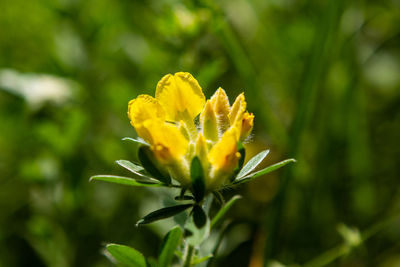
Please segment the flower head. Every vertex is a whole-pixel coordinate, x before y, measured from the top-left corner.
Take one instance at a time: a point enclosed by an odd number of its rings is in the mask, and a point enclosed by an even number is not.
[[[250,133],[253,127],[254,115],[246,111],[246,101],[243,93],[238,96],[232,106],[230,106],[227,93],[220,87],[210,99],[206,101],[199,83],[190,73],[180,72],[173,75],[169,74],[163,77],[157,84],[155,98],[148,95],[140,95],[128,103],[128,116],[138,135],[148,143],[156,161],[162,165],[168,173],[184,187],[191,189],[191,181],[190,166],[193,158],[197,157],[201,162],[206,190],[211,191],[217,189],[227,181],[233,175],[239,164],[239,160],[242,156],[238,150],[238,143],[244,140]],[[194,121],[198,114],[200,118],[198,126]]]

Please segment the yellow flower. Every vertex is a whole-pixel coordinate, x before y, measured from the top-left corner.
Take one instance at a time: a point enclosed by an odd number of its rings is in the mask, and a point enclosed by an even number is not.
[[[179,72],[174,75],[169,74],[164,76],[157,84],[156,93],[156,98],[166,111],[166,119],[170,121],[175,121],[191,119],[192,120],[202,111],[205,101],[205,97],[199,84],[195,78],[189,73]]]
[[[191,189],[190,167],[192,159],[196,157],[200,160],[207,191],[215,190],[227,181],[231,177],[238,166],[238,162],[241,155],[238,151],[238,142],[243,141],[250,133],[253,127],[254,115],[247,112],[245,98],[243,93],[238,96],[231,108],[226,92],[220,87],[207,103],[202,90],[196,79],[189,73],[179,72],[173,75],[169,73],[159,81],[156,88],[156,97],[141,95],[129,102],[128,109],[128,116],[138,135],[148,143],[155,159],[164,166],[171,176],[185,187]],[[195,119],[200,114],[200,125],[195,125]]]

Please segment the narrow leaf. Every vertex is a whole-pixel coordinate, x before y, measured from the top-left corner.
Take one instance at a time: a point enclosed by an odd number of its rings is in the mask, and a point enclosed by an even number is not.
[[[215,226],[222,218],[232,206],[235,202],[241,198],[241,196],[239,195],[235,195],[237,196],[234,196],[221,208],[212,220],[211,223],[211,228]]]
[[[124,141],[129,141],[134,142],[138,144],[145,145],[150,145],[144,141],[144,140],[140,138],[136,139],[128,137],[125,137],[121,139]]]
[[[199,205],[195,205],[193,209],[193,220],[196,227],[200,229],[201,228],[205,225],[207,220],[207,216],[204,211]]]
[[[152,152],[148,146],[141,146],[140,148],[139,146],[138,156],[141,163],[145,170],[151,175],[158,180],[167,184],[171,184],[171,178],[168,176],[163,174],[158,168],[155,162],[154,161],[153,153]]]
[[[203,171],[200,159],[196,156],[192,160],[191,164],[191,168],[190,170],[192,182],[193,192],[196,202],[200,202],[204,197],[205,193],[205,184]]]
[[[211,254],[208,255],[200,258],[197,258],[197,257],[192,260],[191,263],[193,266],[201,263],[208,260],[214,256]]]
[[[164,184],[147,180],[143,180],[127,177],[111,175],[95,175],[97,176],[93,176],[88,180],[91,181],[101,181],[119,184],[123,185],[145,187],[154,187],[165,186]]]
[[[130,247],[122,245],[114,244],[108,244],[106,247],[107,251],[120,263],[128,266],[137,267],[146,267],[146,261],[144,256],[138,251]]]
[[[139,172],[145,169],[141,166],[131,162],[127,160],[117,160],[116,163],[128,170],[136,174],[140,174],[141,175]]]
[[[269,150],[265,150],[255,155],[257,156],[252,157],[241,170],[237,176],[236,180],[237,179],[241,179],[239,178],[243,177],[255,169],[264,159],[269,153]]]
[[[250,181],[256,178],[269,173],[282,167],[288,164],[297,161],[294,159],[287,159],[283,161],[282,161],[265,168],[261,170],[250,174],[235,181],[233,184],[239,184]]]
[[[177,226],[172,229],[169,232],[164,239],[161,247],[161,251],[159,255],[158,262],[158,267],[167,267],[171,266],[171,263],[173,259],[175,252],[180,242],[182,235],[181,227]]]
[[[190,195],[185,195],[181,196],[176,196],[174,199],[178,201],[183,201],[194,200],[194,197]]]
[[[163,208],[150,213],[137,222],[138,227],[140,225],[151,223],[155,221],[171,217],[181,212],[194,205],[192,204],[185,204],[183,205],[179,205]]]

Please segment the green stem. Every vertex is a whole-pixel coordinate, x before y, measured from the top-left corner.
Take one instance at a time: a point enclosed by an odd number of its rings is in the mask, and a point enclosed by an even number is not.
[[[192,245],[188,245],[188,247],[186,253],[185,260],[183,266],[184,267],[189,267],[191,266],[191,262],[194,250],[194,247]]]

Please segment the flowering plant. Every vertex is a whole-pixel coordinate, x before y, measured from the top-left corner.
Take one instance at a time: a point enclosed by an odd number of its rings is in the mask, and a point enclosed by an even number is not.
[[[116,261],[131,266],[170,266],[175,254],[180,255],[183,266],[190,266],[207,260],[213,255],[199,255],[198,249],[211,230],[238,198],[233,196],[226,204],[220,192],[222,188],[231,187],[246,182],[268,173],[294,161],[293,159],[285,160],[261,170],[254,171],[257,166],[268,154],[270,150],[265,150],[256,155],[244,165],[245,149],[242,143],[253,130],[254,115],[248,112],[244,94],[240,94],[231,106],[224,90],[220,87],[210,99],[206,100],[199,83],[190,73],[178,72],[173,75],[169,74],[163,77],[157,84],[155,98],[149,95],[140,95],[128,103],[128,116],[139,137],[138,139],[123,138],[139,143],[138,157],[140,164],[124,160],[116,162],[133,173],[134,177],[125,177],[109,175],[99,175],[91,177],[91,179],[133,186],[180,188],[180,194],[174,198],[178,201],[186,201],[182,204],[163,208],[147,215],[138,221],[137,226],[174,216],[186,210],[191,209],[183,229],[185,233],[182,246],[182,229],[178,226],[172,229],[166,236],[157,263],[149,263],[140,252],[122,245],[110,244],[106,248]],[[209,195],[217,198],[222,205],[216,215],[212,219],[207,215],[210,203]]]

